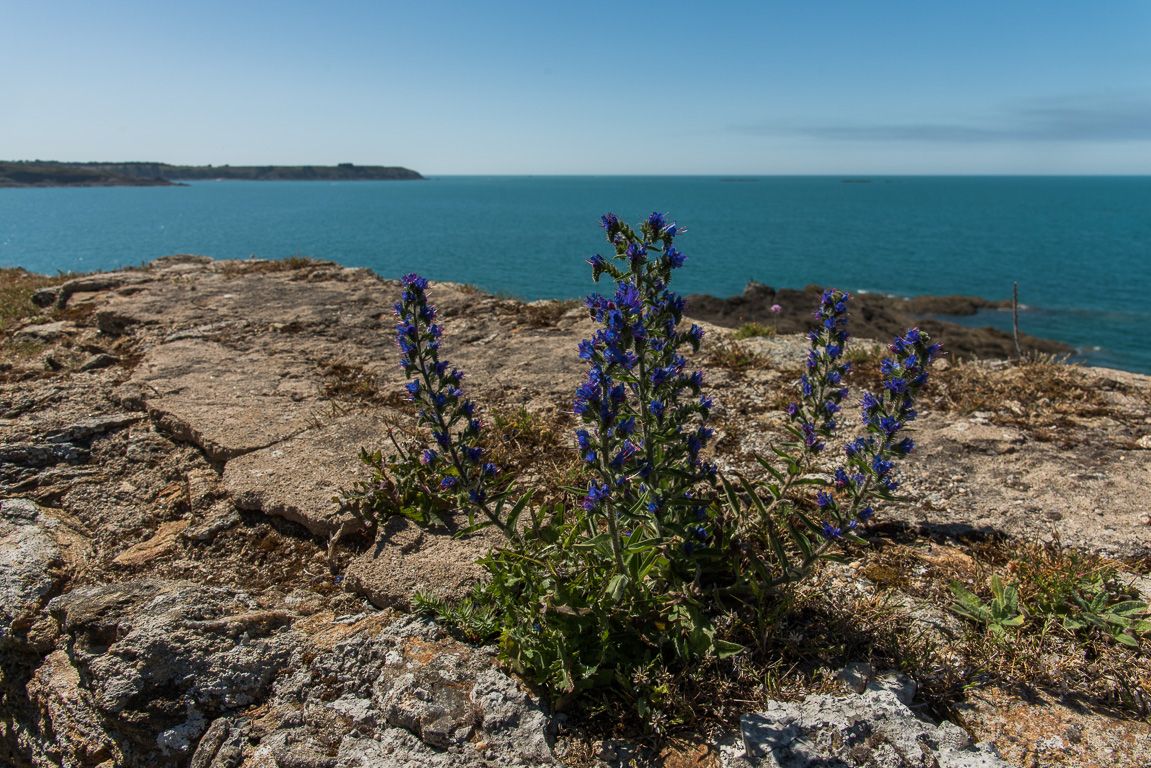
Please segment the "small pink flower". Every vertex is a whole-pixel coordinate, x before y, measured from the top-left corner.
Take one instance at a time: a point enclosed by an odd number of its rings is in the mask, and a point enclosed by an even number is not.
[[[781,312],[782,308],[779,304],[775,304],[770,307],[770,311],[777,314]]]

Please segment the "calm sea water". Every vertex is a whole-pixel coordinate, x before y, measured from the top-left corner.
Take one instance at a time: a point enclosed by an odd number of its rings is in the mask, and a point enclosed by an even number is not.
[[[596,223],[609,210],[632,222],[656,210],[669,213],[688,229],[677,242],[690,258],[673,285],[680,293],[738,294],[750,278],[777,287],[801,287],[809,283],[901,295],[970,294],[992,299],[1010,299],[1013,280],[1019,283],[1022,331],[1072,343],[1089,362],[1151,374],[1151,346],[1144,335],[1151,319],[1151,177],[872,177],[869,183],[846,183],[840,177],[769,177],[735,180],[712,177],[438,177],[425,182],[197,182],[181,188],[0,189],[0,266],[21,266],[36,272],[111,269],[174,253],[198,253],[220,258],[312,256],[370,268],[387,277],[415,270],[432,279],[463,281],[526,298],[579,296],[595,289],[585,257],[608,248]],[[989,312],[965,322],[1010,329],[1010,312]]]

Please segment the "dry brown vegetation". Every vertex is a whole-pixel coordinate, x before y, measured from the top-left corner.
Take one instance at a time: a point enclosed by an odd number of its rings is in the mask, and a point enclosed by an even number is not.
[[[267,260],[263,259],[253,260],[238,260],[221,262],[220,272],[231,277],[249,274],[299,271],[321,267],[333,267],[338,265],[334,262],[297,254],[281,259]]]
[[[61,274],[54,276],[48,276],[31,273],[21,268],[0,268],[0,335],[6,334],[12,324],[41,311],[31,300],[32,295],[43,288],[55,286],[74,278],[76,274]]]

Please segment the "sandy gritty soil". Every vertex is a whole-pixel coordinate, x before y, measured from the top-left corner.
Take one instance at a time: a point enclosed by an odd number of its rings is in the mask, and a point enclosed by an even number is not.
[[[416,588],[459,596],[483,574],[473,561],[497,541],[489,536],[461,539],[395,519],[371,542],[358,533],[359,520],[334,498],[367,472],[356,458],[360,447],[387,449],[386,431],[407,419],[392,336],[395,282],[326,262],[285,267],[258,260],[227,262],[198,257],[166,257],[147,268],[81,279],[41,297],[47,309],[6,334],[0,374],[0,498],[28,498],[47,510],[61,555],[51,564],[49,586],[20,616],[32,671],[52,660],[61,631],[43,612],[49,599],[80,589],[130,582],[146,577],[242,591],[301,630],[320,605],[333,616],[378,610],[405,612]],[[925,569],[950,552],[966,558],[972,545],[993,536],[1049,540],[1120,559],[1135,579],[1151,560],[1151,379],[1119,371],[1059,366],[1044,391],[1007,363],[944,366],[923,404],[916,428],[917,453],[903,468],[903,490],[911,502],[881,508],[877,536],[909,563]],[[570,304],[542,302],[526,306],[446,283],[433,286],[432,298],[445,318],[445,356],[468,372],[467,388],[489,413],[511,418],[522,408],[546,434],[518,458],[528,481],[573,468],[571,398],[583,375],[575,344],[594,330],[584,311]],[[1095,703],[1064,702],[1049,690],[1022,692],[989,686],[966,697],[962,725],[979,740],[990,741],[1014,765],[1146,765],[1151,759],[1151,729],[1138,718]],[[760,476],[752,456],[782,438],[783,414],[807,347],[804,337],[784,335],[734,341],[731,330],[708,324],[704,347],[692,362],[703,366],[717,402],[715,460],[723,471]],[[820,578],[860,600],[883,593],[888,586],[867,561],[830,570]],[[951,616],[940,614],[952,633],[965,631]]]

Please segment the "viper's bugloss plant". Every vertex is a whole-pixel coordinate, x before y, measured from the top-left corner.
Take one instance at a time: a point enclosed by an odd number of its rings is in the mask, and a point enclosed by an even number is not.
[[[788,408],[790,442],[773,447],[776,461],[755,457],[768,476],[762,483],[732,472],[723,478],[708,457],[714,401],[699,370],[692,370],[684,354],[699,350],[705,332],[697,325],[684,326],[685,301],[670,289],[671,275],[687,261],[674,242],[684,230],[665,216],[654,212],[636,230],[609,213],[599,221],[613,252],[588,258],[595,281],[607,274],[615,284],[613,293],[589,295],[584,304],[599,328],[577,348],[587,370],[571,406],[580,423],[573,439],[589,479],[587,487],[567,488],[572,502],[535,508],[526,493],[509,506],[514,481],[489,462],[478,442],[483,425],[461,387],[463,375],[439,357],[442,331],[426,295],[427,282],[414,274],[403,277],[396,336],[409,395],[431,440],[421,455],[425,488],[438,487],[467,509],[472,528],[497,525],[509,542],[482,560],[491,578],[463,606],[449,606],[434,596],[418,595],[415,602],[477,638],[495,631],[504,663],[549,688],[563,701],[589,688],[610,683],[653,723],[662,698],[645,671],[741,652],[718,628],[719,615],[736,616],[766,634],[788,589],[841,546],[864,543],[857,533],[874,512],[873,502],[895,499],[894,463],[913,449],[905,428],[915,417],[913,403],[940,348],[914,328],[890,345],[895,357],[883,361],[884,393],[863,396],[862,434],[847,442],[843,462],[830,481],[820,475],[844,425],[848,295],[831,289],[823,294],[797,401]],[[525,510],[531,525],[518,524]]]
[[[834,471],[834,493],[820,493],[816,500],[826,520],[821,530],[825,538],[837,538],[854,530],[859,522],[867,522],[873,511],[867,504],[871,497],[892,501],[899,484],[894,475],[895,461],[912,453],[915,443],[906,433],[906,427],[918,416],[914,406],[915,398],[928,380],[927,366],[941,353],[941,344],[931,344],[928,336],[917,329],[909,329],[905,336],[896,338],[889,348],[895,355],[881,361],[882,387],[886,392],[877,395],[867,392],[862,397],[861,411],[865,434],[854,439],[844,449],[845,463]]]
[[[601,326],[592,338],[581,342],[578,353],[588,364],[587,378],[578,391],[572,408],[585,425],[575,432],[579,448],[594,478],[582,505],[585,511],[603,521],[609,534],[618,573],[627,574],[621,552],[641,542],[678,540],[689,553],[707,539],[705,505],[692,497],[692,488],[716,478],[715,466],[701,459],[701,453],[713,436],[713,430],[706,426],[714,400],[703,392],[703,373],[689,370],[681,351],[686,346],[698,351],[704,333],[698,325],[680,330],[685,301],[668,289],[672,270],[682,266],[686,257],[672,245],[680,228],[655,212],[641,226],[639,234],[609,213],[600,222],[615,250],[614,263],[597,254],[589,259],[596,282],[606,272],[617,284],[611,299],[593,293],[585,300],[590,314]]]
[[[439,517],[424,497],[435,495],[428,487],[431,478],[441,497],[453,496],[468,513],[468,533],[494,524],[512,542],[520,538],[514,522],[532,495],[526,493],[506,515],[504,509],[514,489],[514,479],[501,475],[501,469],[489,460],[486,450],[479,444],[484,425],[475,403],[462,390],[464,373],[439,356],[443,327],[436,322],[438,313],[427,297],[428,281],[415,273],[401,277],[401,300],[393,304],[396,317],[396,345],[400,352],[400,366],[409,382],[404,387],[408,399],[418,407],[417,426],[427,428],[433,443],[414,454],[396,445],[404,460],[383,465],[379,453],[361,452],[361,460],[376,470],[372,481],[357,487],[358,494],[345,494],[345,500],[355,502],[361,511],[370,510],[378,517],[396,494],[387,492],[396,486],[418,483],[422,492],[417,506],[398,506],[393,511],[406,514],[419,522],[439,522]],[[483,516],[477,524],[475,512]]]

